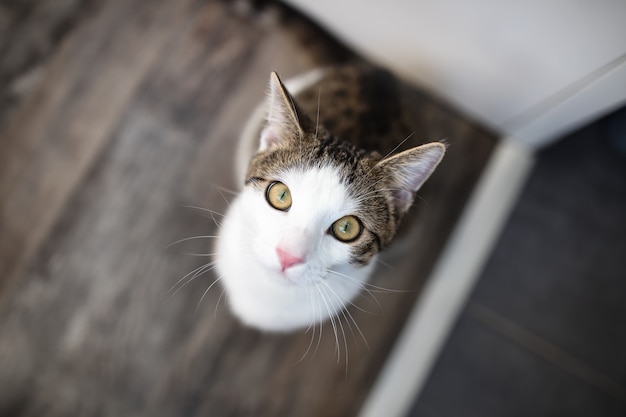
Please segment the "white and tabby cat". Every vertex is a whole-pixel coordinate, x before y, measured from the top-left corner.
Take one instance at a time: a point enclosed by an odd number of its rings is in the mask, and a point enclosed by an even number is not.
[[[315,71],[300,79],[290,93],[276,73],[272,73],[264,123],[251,129],[242,138],[240,161],[246,160],[247,168],[241,167],[245,186],[232,203],[220,227],[216,250],[218,273],[225,288],[231,310],[243,323],[263,330],[288,331],[320,322],[339,313],[359,293],[373,271],[378,254],[390,244],[417,191],[436,168],[445,153],[445,145],[440,142],[430,143],[391,154],[399,141],[411,134],[409,120],[412,112],[402,92],[403,85],[387,72],[370,66],[360,65]]]

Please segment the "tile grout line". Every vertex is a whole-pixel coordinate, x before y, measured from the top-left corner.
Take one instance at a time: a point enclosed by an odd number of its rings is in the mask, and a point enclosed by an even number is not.
[[[518,324],[483,305],[474,301],[470,301],[467,310],[468,315],[487,327],[534,354],[552,364],[623,401],[626,401],[626,388],[594,368],[562,349],[524,328]]]

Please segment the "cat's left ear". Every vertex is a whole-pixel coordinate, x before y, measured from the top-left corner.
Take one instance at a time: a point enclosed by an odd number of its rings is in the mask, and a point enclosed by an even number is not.
[[[303,131],[296,103],[293,98],[280,79],[276,72],[271,72],[269,91],[267,99],[268,103],[268,111],[266,121],[266,125],[262,131],[259,152],[276,145],[291,139],[298,139],[303,137]]]
[[[399,212],[403,213],[407,211],[413,202],[416,192],[430,176],[442,159],[446,150],[446,146],[440,142],[434,142],[407,150],[388,158],[384,159],[376,164],[383,169],[383,173],[390,181],[389,187],[392,189],[396,205]]]

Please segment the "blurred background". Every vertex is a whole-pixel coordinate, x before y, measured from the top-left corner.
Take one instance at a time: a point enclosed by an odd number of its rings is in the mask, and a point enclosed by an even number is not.
[[[465,113],[493,128],[499,133],[531,146],[542,146],[620,107],[626,99],[626,58],[623,40],[626,34],[622,21],[626,13],[624,2],[617,0],[603,0],[592,3],[582,0],[525,1],[511,4],[488,0],[459,1],[455,0],[393,0],[386,2],[349,0],[336,4],[332,1],[288,0],[294,5],[314,17],[326,27],[363,53],[451,102]]]
[[[626,3],[619,1],[535,1],[505,5],[496,1],[321,1],[113,0],[0,0],[0,416],[375,416],[626,415],[626,261],[626,25]],[[241,326],[229,315],[224,294],[212,271],[196,276],[211,259],[211,237],[170,244],[189,237],[214,235],[220,218],[194,206],[223,213],[238,186],[232,179],[232,158],[241,126],[263,97],[270,70],[278,70],[285,79],[314,67],[369,60],[389,68],[413,85],[422,107],[420,139],[448,138],[452,146],[442,166],[421,192],[420,224],[411,244],[411,259],[394,260],[377,272],[373,284],[398,291],[364,294],[349,311],[337,340],[330,326],[288,335],[263,334]]]

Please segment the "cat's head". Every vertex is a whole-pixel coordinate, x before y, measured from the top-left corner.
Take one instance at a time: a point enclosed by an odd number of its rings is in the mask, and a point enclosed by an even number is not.
[[[388,245],[397,231],[403,216],[412,204],[416,192],[432,173],[444,155],[445,145],[437,142],[410,149],[384,158],[376,152],[367,152],[334,136],[301,110],[276,73],[272,73],[269,96],[269,109],[266,124],[261,134],[259,149],[251,161],[246,175],[245,202],[250,218],[245,222],[254,225],[253,247],[263,265],[293,280],[313,281],[325,277],[326,271],[343,266],[358,268],[369,264],[373,257]]]

